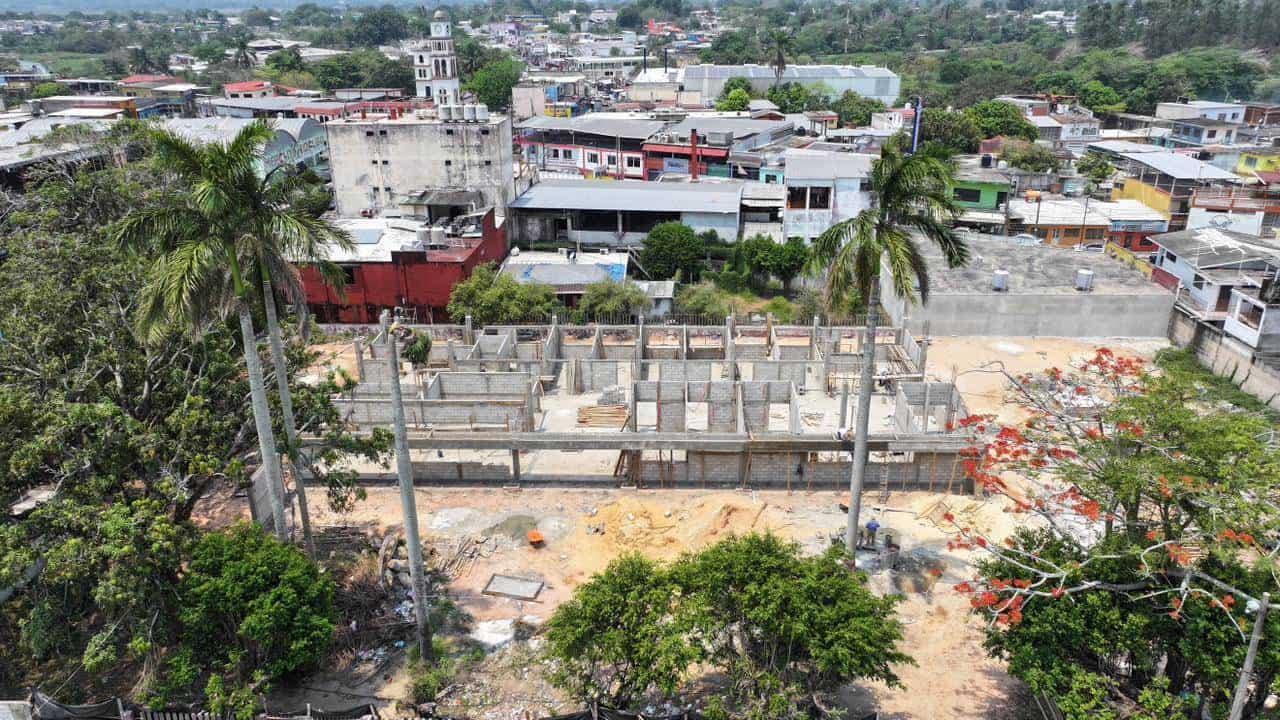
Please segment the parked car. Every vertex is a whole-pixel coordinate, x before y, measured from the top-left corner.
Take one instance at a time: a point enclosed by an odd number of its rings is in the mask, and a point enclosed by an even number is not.
[[[1037,246],[1043,243],[1041,239],[1029,233],[1020,233],[1013,236],[1011,241],[1020,246]]]

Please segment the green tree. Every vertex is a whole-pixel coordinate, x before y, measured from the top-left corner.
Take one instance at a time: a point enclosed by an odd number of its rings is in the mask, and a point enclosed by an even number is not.
[[[647,235],[639,260],[642,269],[654,280],[677,279],[690,282],[696,281],[702,272],[706,248],[705,241],[687,226],[677,221],[670,221],[655,226]]]
[[[842,124],[862,127],[870,124],[872,114],[885,111],[887,106],[881,101],[873,98],[866,98],[851,91],[846,91],[834,104],[831,109],[839,114],[839,119]]]
[[[893,686],[901,684],[891,666],[912,660],[897,649],[903,630],[893,614],[898,598],[877,596],[866,587],[864,579],[848,571],[838,548],[816,557],[801,557],[798,546],[771,535],[751,535],[723,540],[700,552],[682,557],[670,570],[681,593],[680,615],[692,626],[706,660],[729,678],[725,692],[738,717],[792,717],[793,709],[816,710],[820,700],[854,679],[878,680]]]
[[[205,534],[195,545],[177,592],[182,628],[180,649],[165,663],[170,692],[193,687],[202,688],[213,712],[253,710],[257,693],[264,692],[269,682],[316,663],[328,648],[334,632],[333,607],[334,584],[316,565],[296,549],[263,534],[258,527],[242,524],[226,530]]]
[[[265,65],[269,68],[279,73],[304,71],[306,66],[302,59],[300,51],[296,48],[287,48],[273,53],[267,57]]]
[[[974,120],[966,113],[926,107],[921,118],[920,138],[922,143],[930,143],[955,153],[969,153],[976,152],[983,137]]]
[[[1095,184],[1099,185],[1111,179],[1116,170],[1106,158],[1096,153],[1086,153],[1076,164],[1076,170]]]
[[[721,99],[716,102],[716,109],[722,111],[743,111],[747,109],[751,99],[750,95],[746,92],[740,89],[735,89]]]
[[[587,286],[579,303],[578,308],[587,319],[631,317],[646,313],[653,303],[645,292],[635,282],[606,280],[602,282],[593,283]]]
[[[269,27],[271,24],[271,16],[269,11],[257,7],[253,7],[241,14],[241,19],[244,24],[250,27]]]
[[[454,286],[447,309],[450,316],[458,321],[469,315],[477,326],[518,322],[534,319],[547,319],[554,313],[563,311],[551,286],[540,283],[521,283],[511,275],[499,273],[496,264],[488,263],[475,268],[467,279]]]
[[[810,249],[803,239],[796,237],[792,237],[782,244],[775,244],[774,249],[768,259],[767,266],[770,273],[782,281],[784,293],[789,295],[793,279],[802,272],[809,262],[810,256]]]
[[[31,97],[34,99],[41,99],[64,94],[63,86],[54,82],[44,82],[36,85],[31,91]]]
[[[902,142],[887,143],[880,158],[873,164],[869,180],[876,205],[830,227],[814,243],[811,263],[812,271],[825,277],[828,307],[844,306],[853,292],[866,300],[868,316],[863,347],[873,347],[878,318],[881,272],[886,270],[897,294],[907,301],[927,301],[930,284],[927,264],[919,250],[917,236],[938,246],[950,268],[966,264],[969,248],[955,234],[951,224],[961,211],[953,199],[954,167],[926,153],[907,155]],[[874,383],[875,361],[863,362],[860,378],[853,463],[846,542],[849,553],[854,551],[866,462],[870,403]]]
[[[512,88],[518,83],[523,72],[523,64],[508,57],[490,62],[475,71],[466,85],[466,89],[474,93],[481,102],[496,110],[504,110],[511,105],[512,97]]]
[[[785,30],[775,29],[766,36],[765,49],[769,59],[770,66],[774,69],[775,77],[775,85],[780,84],[787,65],[788,57],[793,52],[793,36]]]
[[[159,167],[193,189],[192,193],[172,196],[163,204],[129,214],[115,227],[115,241],[138,252],[155,254],[142,290],[138,322],[139,330],[154,342],[178,328],[199,334],[233,310],[238,315],[260,453],[272,491],[277,534],[284,534],[283,479],[253,324],[252,307],[260,302],[264,308],[289,455],[297,460],[299,447],[280,328],[276,319],[277,286],[294,299],[303,295],[293,262],[314,262],[335,287],[341,287],[336,267],[323,262],[329,247],[350,248],[353,242],[344,231],[289,204],[301,180],[294,174],[277,183],[259,176],[257,164],[275,132],[261,120],[243,129],[230,144],[197,145],[166,129],[151,132]],[[298,482],[300,515],[310,548],[310,533],[304,483]]]
[[[720,98],[723,99],[736,90],[740,90],[746,93],[751,98],[754,94],[754,90],[749,79],[741,76],[735,76],[728,79],[725,83],[721,91]]]
[[[1153,377],[1141,361],[1120,357],[1104,347],[1075,371],[1052,370],[1029,377],[1007,377],[1019,406],[1038,408],[1035,420],[1008,426],[975,417],[961,423],[976,431],[976,459],[970,474],[987,493],[1009,494],[1001,475],[1013,470],[1042,491],[1015,507],[1032,516],[1007,542],[957,529],[957,541],[983,549],[978,580],[957,587],[972,596],[974,610],[989,620],[986,645],[992,655],[1006,659],[1013,674],[1065,708],[1065,717],[1181,717],[1189,710],[1223,718],[1234,694],[1253,619],[1249,605],[1276,588],[1275,563],[1265,540],[1280,524],[1273,478],[1280,472],[1280,450],[1267,442],[1274,425],[1259,414],[1216,401],[1216,385],[1202,369],[1190,375],[1173,363]],[[1280,673],[1280,619],[1268,616],[1251,686],[1247,685],[1243,717],[1266,717],[1262,705]],[[1051,400],[1055,388],[1065,388],[1076,396],[1108,398],[1109,404],[1084,412]],[[1083,535],[1063,530],[1068,525],[1090,529]]]
[[[721,710],[743,718],[805,717],[829,703],[838,689],[854,679],[868,679],[899,684],[891,666],[912,661],[897,648],[903,631],[893,612],[898,598],[880,598],[866,587],[864,577],[849,572],[838,549],[816,557],[802,557],[798,546],[771,535],[753,534],[724,540],[666,566],[634,555],[624,556],[575,592],[574,598],[559,609],[548,625],[548,654],[555,662],[554,680],[584,701],[604,700],[625,708],[647,699],[672,696],[682,683],[708,668],[725,676]]]
[[[982,137],[989,138],[1000,136],[1009,138],[1033,141],[1037,139],[1039,133],[1026,117],[1022,109],[1013,104],[1001,101],[991,100],[973,105],[965,110],[965,114],[972,119]]]
[[[551,676],[553,682],[583,701],[601,700],[625,709],[646,695],[657,693],[672,698],[697,655],[680,620],[673,618],[673,608],[677,600],[676,589],[666,568],[637,554],[628,554],[611,561],[607,568],[578,587],[569,601],[559,607],[546,626],[547,653],[558,662]]]
[[[141,701],[156,689],[157,669],[178,647],[181,629],[177,586],[200,530],[192,523],[193,510],[215,490],[241,487],[248,479],[247,459],[256,446],[242,349],[231,325],[215,322],[197,339],[186,333],[170,333],[146,343],[134,327],[150,259],[122,251],[112,240],[113,229],[124,215],[167,203],[171,196],[193,194],[172,173],[158,172],[149,153],[149,140],[132,122],[124,121],[77,138],[104,160],[74,168],[48,166],[31,170],[32,186],[14,200],[0,225],[7,258],[0,266],[0,337],[0,425],[0,503],[7,507],[32,487],[58,487],[55,496],[29,513],[0,521],[0,645],[9,650],[0,663],[0,681],[14,687],[74,680],[86,695],[106,696],[133,685]],[[379,462],[389,444],[383,431],[370,442],[353,439],[331,400],[338,387],[329,377],[293,387],[298,423],[325,443],[315,447],[333,508],[347,508],[359,493],[345,459],[355,454]],[[316,355],[291,342],[287,376],[293,382]],[[211,638],[223,635],[222,627],[202,628]]]
[[[999,157],[1013,167],[1033,172],[1045,173],[1056,171],[1059,166],[1059,160],[1050,149],[1036,143],[1017,141],[1009,141],[1004,144]]]
[[[404,14],[394,6],[390,4],[363,9],[347,32],[352,45],[372,48],[408,37],[408,21]]]
[[[1097,113],[1110,113],[1123,112],[1125,108],[1125,103],[1117,91],[1097,80],[1090,80],[1080,89],[1079,98],[1082,105]]]

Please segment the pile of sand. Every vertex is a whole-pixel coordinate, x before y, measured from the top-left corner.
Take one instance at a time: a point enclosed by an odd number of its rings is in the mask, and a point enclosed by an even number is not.
[[[577,519],[572,545],[577,556],[601,558],[601,567],[611,558],[633,551],[658,559],[671,559],[684,552],[698,550],[726,537],[767,530],[781,531],[790,524],[783,510],[766,502],[754,501],[749,497],[731,493],[710,495],[674,509],[666,498],[624,497],[610,504],[601,506]]]

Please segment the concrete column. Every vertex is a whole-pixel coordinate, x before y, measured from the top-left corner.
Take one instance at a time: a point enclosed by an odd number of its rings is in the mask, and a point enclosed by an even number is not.
[[[472,317],[467,314],[464,321],[464,342],[468,345],[474,345],[475,341],[473,332]]]
[[[817,353],[820,349],[819,338],[819,318],[816,314],[812,320],[810,351],[810,359],[812,360],[817,359]]]
[[[735,325],[733,315],[728,315],[725,322],[726,348],[725,357],[729,380],[736,380],[738,376],[735,360],[736,349],[735,338]]]
[[[357,371],[359,376],[359,381],[364,381],[366,376],[364,365],[364,344],[362,338],[356,337],[353,342],[355,353]]]
[[[519,485],[521,481],[521,473],[519,451],[516,449],[512,449],[511,451],[512,478],[515,485]]]
[[[848,406],[849,386],[847,381],[842,383],[840,407],[840,428],[844,428],[848,427],[847,418],[848,420]]]
[[[456,364],[453,340],[451,338],[447,340],[448,366],[450,370],[456,370]]]
[[[647,379],[643,376],[644,366],[644,358],[647,341],[647,331],[643,316],[638,318],[635,357],[632,377],[633,381],[637,381]]]
[[[923,338],[919,341],[921,349],[919,359],[919,368],[922,378],[925,379],[927,355],[928,351],[930,335],[930,324],[929,320],[925,320],[923,324]]]

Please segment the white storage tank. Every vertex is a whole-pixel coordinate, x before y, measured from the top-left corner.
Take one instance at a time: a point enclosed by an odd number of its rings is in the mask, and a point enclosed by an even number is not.
[[[1093,280],[1094,274],[1092,270],[1080,268],[1075,272],[1075,290],[1086,292],[1093,290]]]
[[[489,118],[489,111],[486,104],[478,104],[475,106],[476,110],[476,119],[481,122],[487,122]]]
[[[477,117],[476,110],[476,106],[471,104],[463,105],[462,107],[464,115],[463,119],[467,122],[475,122]]]
[[[416,229],[415,236],[416,241],[419,245],[424,246],[430,241],[430,229],[424,226]]]
[[[443,245],[446,240],[446,232],[444,227],[434,226],[430,230],[432,244],[437,245]]]
[[[437,113],[440,120],[445,122],[452,120],[452,106],[448,105],[439,105],[437,108]]]
[[[1004,269],[998,269],[994,271],[992,279],[992,290],[998,292],[1008,292],[1009,271]]]

